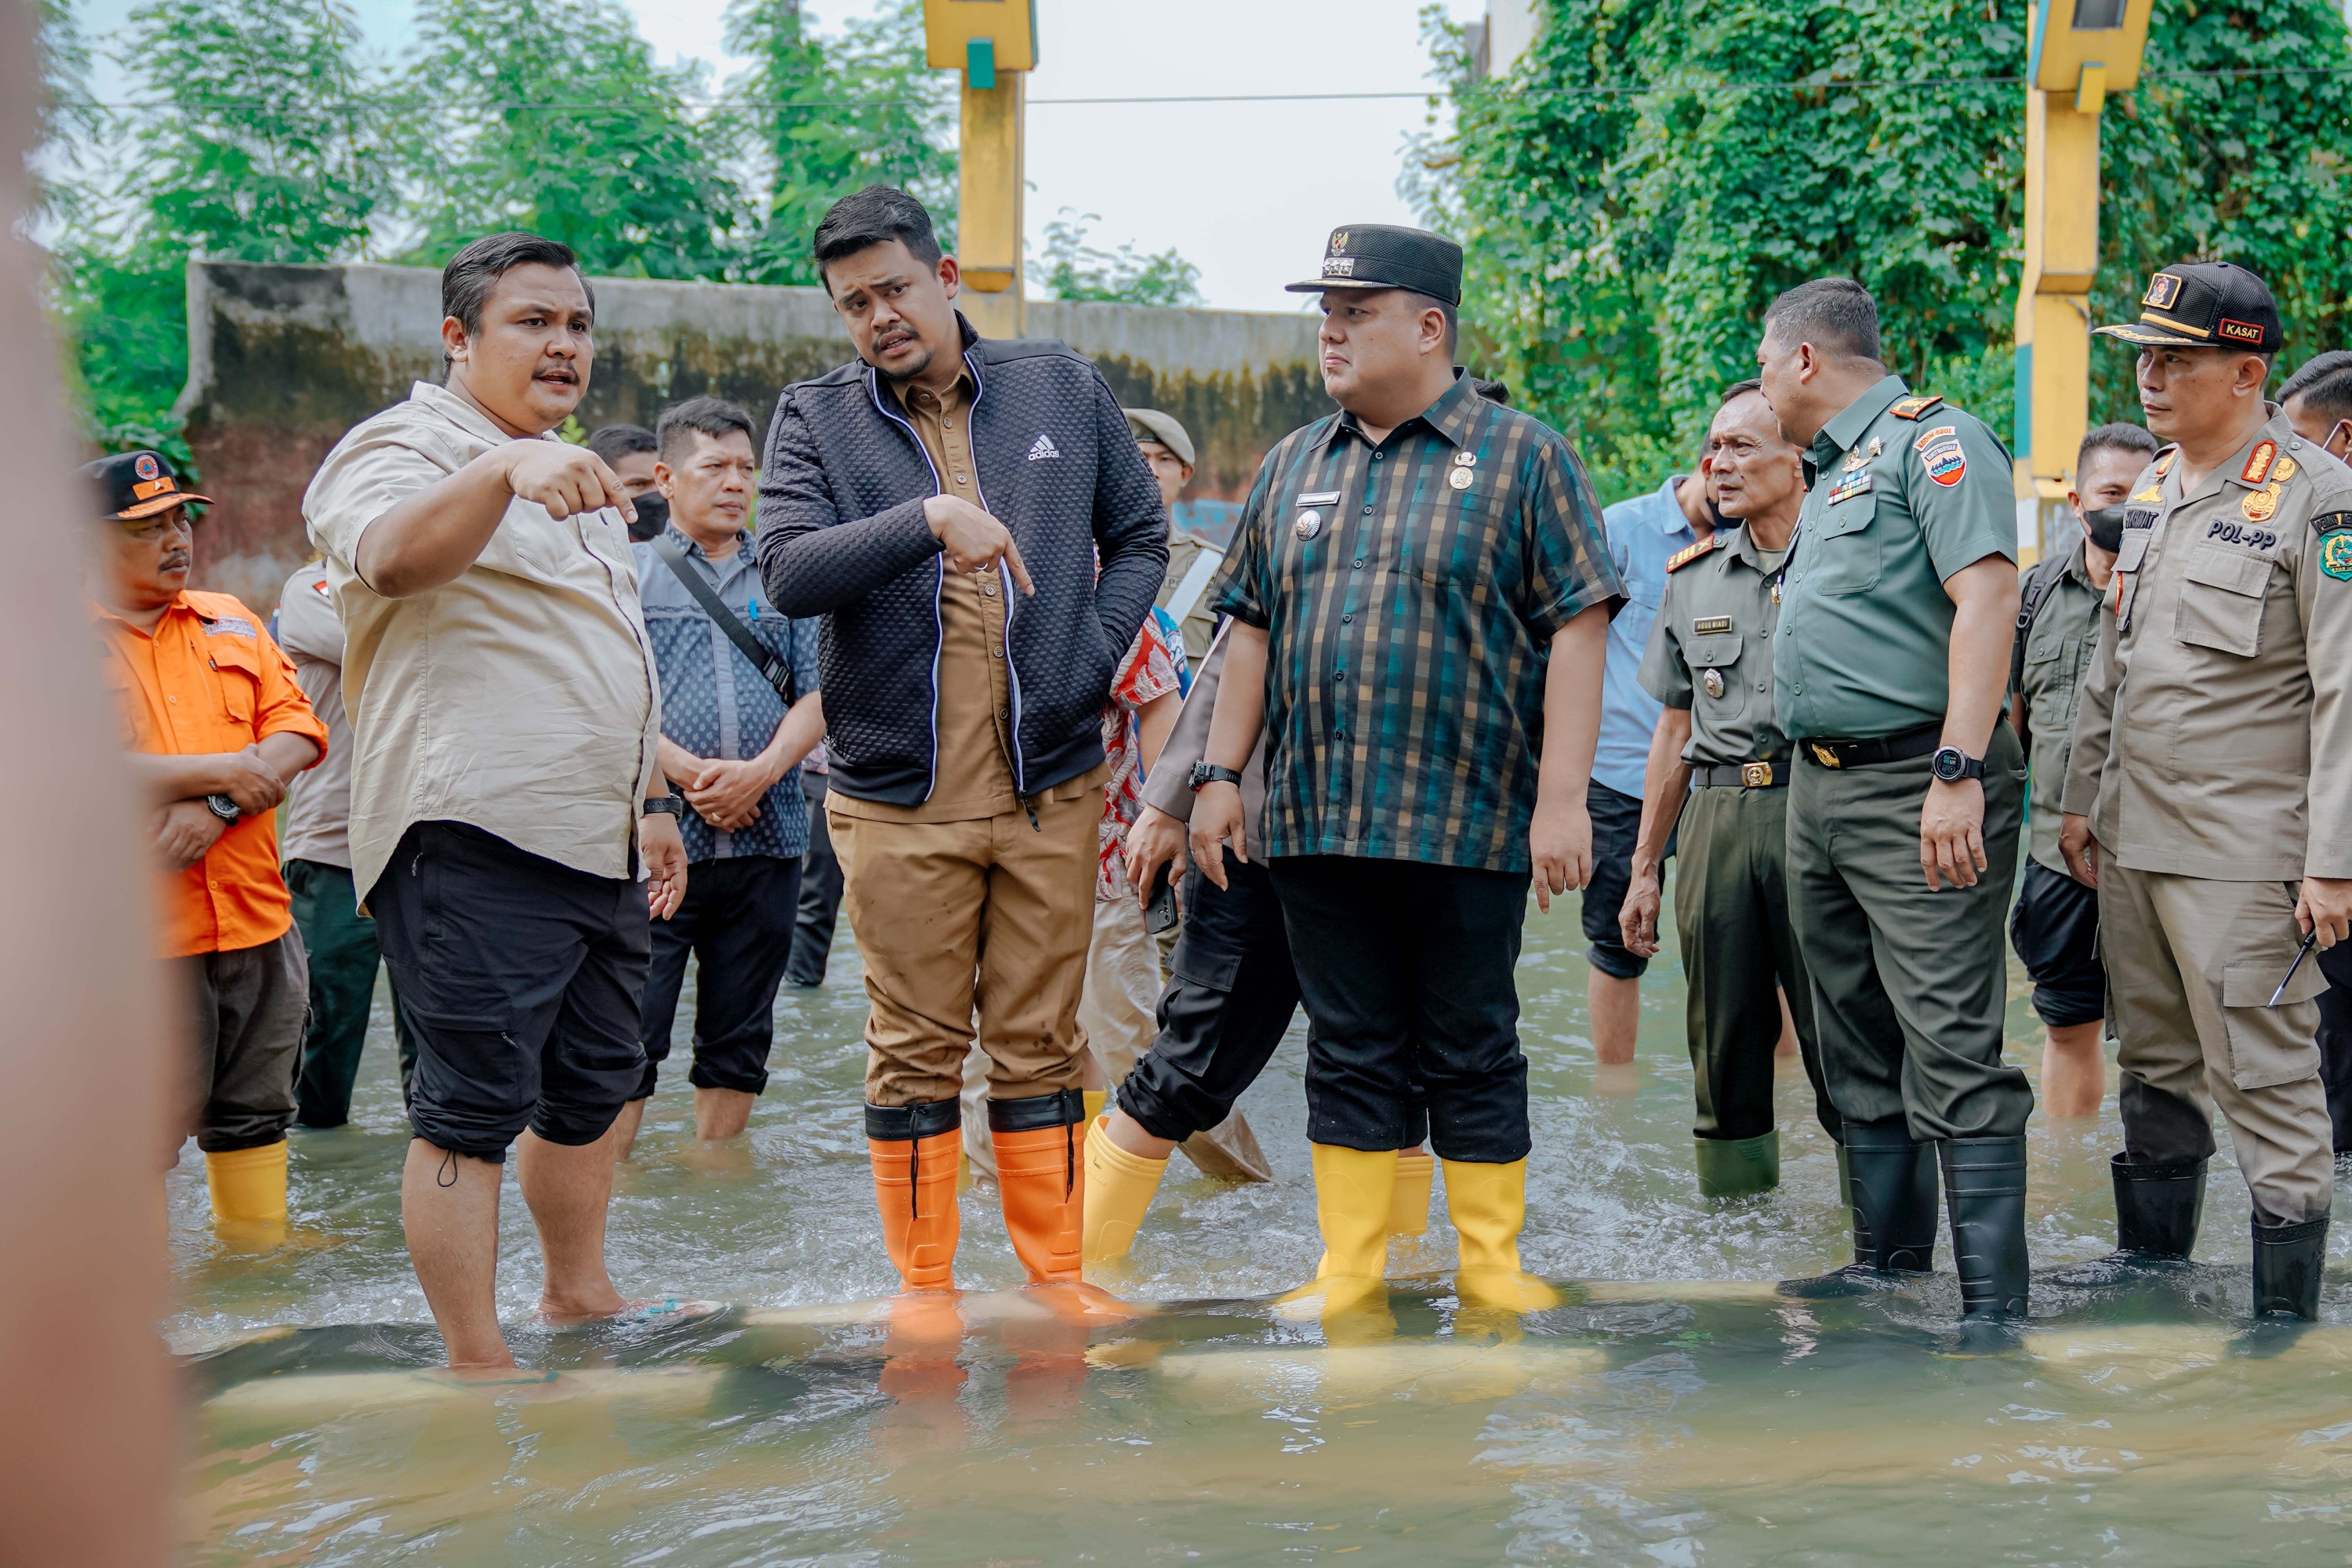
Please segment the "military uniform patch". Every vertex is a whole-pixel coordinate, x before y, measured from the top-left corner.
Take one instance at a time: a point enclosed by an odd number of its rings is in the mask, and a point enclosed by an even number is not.
[[[1922,397],[1906,397],[1899,399],[1890,407],[1889,414],[1897,418],[1915,421],[1920,418],[1929,410],[1943,402],[1938,395]]]
[[[1955,434],[1942,434],[1942,438],[1917,447],[1919,453],[1929,478],[1938,486],[1948,488],[1958,484],[1966,475],[1965,454]],[[1937,436],[1941,432],[1930,432],[1929,436]]]
[[[2242,514],[2248,521],[2260,522],[2270,520],[2277,511],[2283,488],[2274,480],[2263,489],[2246,495],[2241,502]]]
[[[1673,555],[1666,563],[1665,570],[1671,573],[1702,558],[1718,547],[1722,535],[1718,532]]]
[[[2241,482],[2252,486],[2262,486],[2267,481],[2277,455],[2277,447],[2274,441],[2264,439],[2254,446],[2240,476]]]
[[[1826,504],[1834,505],[1856,495],[1869,491],[1874,488],[1874,472],[1867,468],[1845,476],[1831,488],[1825,498]]]
[[[2299,466],[2292,457],[2281,456],[2276,461],[2273,470],[2273,479],[2282,481],[2292,479],[2299,470]]]
[[[1722,698],[1726,689],[1725,681],[1719,670],[1709,668],[1705,671],[1701,684],[1709,698]]]
[[[2352,581],[2352,531],[2336,531],[2326,534],[2321,541],[2320,560],[2321,570],[2328,576],[2338,581]]]

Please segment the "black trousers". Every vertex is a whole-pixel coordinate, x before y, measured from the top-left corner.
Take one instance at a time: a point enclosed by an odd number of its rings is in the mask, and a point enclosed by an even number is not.
[[[698,993],[689,1082],[696,1088],[729,1089],[757,1095],[765,1089],[775,1000],[793,947],[802,870],[801,859],[762,855],[698,861],[689,867],[686,897],[670,921],[651,921],[651,956],[642,1013],[641,1042],[647,1061],[635,1100],[655,1093],[659,1065],[669,1054],[673,1024],[689,952],[698,962]]]
[[[790,944],[789,977],[796,985],[815,986],[823,984],[843,893],[843,873],[832,846],[824,805],[828,788],[826,775],[803,771],[800,777],[809,805],[809,844],[802,866],[795,930]]]
[[[2009,928],[2011,944],[2034,984],[2032,1005],[2046,1026],[2063,1027],[2101,1021],[2105,1014],[2106,976],[2098,949],[2098,893],[2065,875],[2029,859]]]
[[[1640,796],[1624,794],[1595,780],[1589,783],[1587,804],[1591,830],[1593,861],[1591,877],[1580,894],[1580,927],[1588,942],[1587,962],[1603,974],[1619,979],[1633,979],[1644,974],[1649,961],[1624,947],[1619,916],[1630,886],[1631,860],[1638,841],[1643,802]],[[1671,858],[1676,847],[1671,835],[1665,853]]]
[[[240,1151],[282,1141],[296,1111],[295,1079],[309,1005],[308,961],[299,927],[276,939],[251,947],[187,955],[173,961],[186,984],[194,1068],[187,1081],[192,1097],[170,1142],[174,1158],[181,1138],[192,1132],[205,1153]]]
[[[650,943],[645,888],[633,879],[604,879],[530,853],[468,824],[436,821],[411,825],[369,896],[383,951],[419,1048],[408,1108],[415,1134],[441,1149],[497,1163],[526,1126],[550,1142],[580,1147],[604,1136],[645,1075],[645,1058],[638,1036]]]
[[[1311,1142],[1368,1151],[1404,1148],[1413,1143],[1415,1099],[1425,1096],[1428,1140],[1441,1160],[1504,1164],[1524,1158],[1530,1149],[1526,1060],[1518,1047],[1516,981],[1529,874],[1319,855],[1275,858],[1268,866],[1282,906],[1301,993],[1313,1026],[1306,1082]]]
[[[2331,986],[2317,998],[2320,1015],[2317,1040],[2321,1058],[2321,1070],[2333,1131],[2333,1149],[2338,1154],[2352,1150],[2352,944],[2341,944],[2325,952],[2315,952],[2314,956]]]

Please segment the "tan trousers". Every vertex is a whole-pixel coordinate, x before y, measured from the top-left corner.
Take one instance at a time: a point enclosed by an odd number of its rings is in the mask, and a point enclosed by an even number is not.
[[[963,1058],[975,1037],[989,1059],[989,1093],[999,1099],[1030,1098],[1080,1086],[1082,1042],[1076,1022],[1090,933],[1101,790],[1096,786],[1034,799],[1035,826],[1023,808],[971,821],[929,824],[890,822],[829,812],[828,826],[844,877],[844,904],[864,962],[868,998],[866,1099],[886,1108],[957,1099],[963,1081]]]
[[[2332,1196],[2331,1129],[2319,1073],[2316,996],[2326,984],[2306,958],[2277,1007],[2269,1005],[2302,940],[2294,918],[2295,889],[2277,881],[2222,881],[2130,869],[2107,862],[2099,867],[2100,935],[2122,1068],[2120,1102],[2129,1158],[2136,1163],[2167,1163],[2211,1154],[2210,1120],[2217,1104],[2228,1122],[2237,1159],[2263,1222],[2285,1225],[2328,1214]]]

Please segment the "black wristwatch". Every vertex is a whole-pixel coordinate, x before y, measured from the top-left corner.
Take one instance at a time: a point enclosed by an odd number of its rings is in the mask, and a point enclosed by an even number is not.
[[[1985,764],[1981,759],[1969,758],[1957,747],[1946,745],[1935,752],[1931,759],[1931,770],[1934,777],[1940,782],[1954,783],[1966,779],[1981,779],[1985,773]]]
[[[667,815],[674,816],[682,816],[684,809],[684,801],[674,794],[656,797],[646,797],[642,804],[641,816]]]
[[[1191,770],[1189,780],[1191,789],[1196,793],[1207,784],[1214,783],[1225,783],[1240,786],[1244,775],[1238,771],[1201,761],[1194,763]]]
[[[205,796],[205,803],[211,812],[225,822],[234,824],[239,821],[243,814],[234,799],[226,794],[215,793]]]

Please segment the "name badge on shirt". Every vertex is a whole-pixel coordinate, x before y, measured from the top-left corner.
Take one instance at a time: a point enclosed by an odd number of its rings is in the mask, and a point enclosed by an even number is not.
[[[1693,634],[1701,636],[1729,632],[1732,627],[1731,618],[1727,616],[1695,618],[1692,625]]]
[[[1297,496],[1294,505],[1302,508],[1308,508],[1337,505],[1342,499],[1342,492],[1335,490],[1324,491],[1302,492]]]
[[[1874,487],[1874,475],[1873,470],[1864,468],[1843,478],[1832,486],[1825,499],[1827,504],[1833,505],[1857,495],[1872,490]]]

